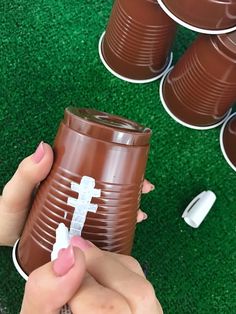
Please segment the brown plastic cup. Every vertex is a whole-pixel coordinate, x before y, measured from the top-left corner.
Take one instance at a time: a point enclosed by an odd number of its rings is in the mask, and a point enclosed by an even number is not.
[[[156,0],[116,0],[114,4],[106,32],[102,34],[99,43],[99,53],[101,60],[106,68],[115,76],[123,80],[134,83],[145,83],[153,81],[161,77],[168,69],[171,65],[173,57],[171,51],[172,44],[176,33],[176,23],[165,14],[158,4]]]
[[[160,96],[162,104],[170,116],[178,122],[185,126],[195,129],[210,129],[222,124],[229,114],[232,106],[236,98],[236,32],[215,36],[211,35],[200,35],[189,48],[176,65],[162,80],[160,87]]]
[[[60,223],[64,223],[73,234],[82,234],[83,237],[91,241],[102,249],[125,254],[131,253],[144,175],[148,155],[151,130],[127,119],[90,109],[66,108],[64,119],[61,123],[54,144],[55,160],[50,174],[40,186],[35,197],[30,213],[19,242],[15,247],[16,255],[14,259],[19,272],[27,275],[37,268],[50,260],[50,256],[56,237],[55,231]],[[85,192],[77,192],[72,188],[73,184],[79,184],[81,189],[84,177],[95,180],[95,188],[86,187]],[[75,208],[79,211],[79,215],[85,215],[85,220],[81,229],[72,229],[72,223],[75,212]],[[75,207],[69,202],[70,198],[82,202],[82,207]],[[96,210],[89,208],[91,204],[99,205]],[[86,193],[93,195],[88,204]],[[100,194],[94,194],[93,189],[100,190]]]
[[[234,171],[236,171],[236,113],[234,113],[227,119],[222,127],[220,137],[220,144],[223,155],[228,164],[229,164]]]
[[[176,1],[170,0],[157,0],[159,4],[165,12],[168,15],[175,21],[181,25],[187,28],[197,32],[208,34],[222,34],[231,32],[236,30],[236,1],[234,0],[223,1],[207,0],[180,0]]]

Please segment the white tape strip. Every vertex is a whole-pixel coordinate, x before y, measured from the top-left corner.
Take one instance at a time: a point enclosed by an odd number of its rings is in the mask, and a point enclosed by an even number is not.
[[[69,245],[69,235],[68,228],[62,223],[60,223],[57,228],[56,231],[56,241],[53,246],[53,250],[51,253],[51,259],[52,261],[56,259],[58,256],[58,251],[59,253],[60,249],[67,248]],[[67,304],[63,306],[60,311],[60,314],[72,314],[72,312]]]
[[[58,253],[61,249],[66,248],[69,246],[69,235],[68,228],[63,224],[65,223],[60,223],[57,228],[56,231],[56,241],[53,246],[53,249],[51,253],[51,261],[53,261],[58,257]]]
[[[98,206],[97,204],[92,204],[91,201],[93,197],[101,197],[101,189],[95,189],[95,179],[87,176],[83,176],[80,184],[73,182],[71,184],[71,189],[79,194],[77,198],[68,197],[67,204],[75,208],[71,222],[69,234],[70,238],[76,235],[81,235],[86,219],[88,212],[93,212],[94,214],[97,210]]]

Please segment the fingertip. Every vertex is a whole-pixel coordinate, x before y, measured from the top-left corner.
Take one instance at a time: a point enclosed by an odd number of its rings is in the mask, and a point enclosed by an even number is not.
[[[148,217],[148,215],[144,212],[141,210],[139,210],[137,216],[137,223],[139,223],[147,219]]]
[[[32,159],[35,163],[39,163],[43,158],[45,154],[44,145],[43,146],[43,141],[41,141],[39,145],[37,147],[31,158],[32,158]]]
[[[142,193],[149,193],[149,192],[154,190],[155,188],[155,187],[152,183],[145,179],[144,178],[142,189]]]
[[[58,254],[58,258],[52,263],[52,267],[54,272],[56,275],[57,276],[63,276],[67,274],[74,265],[75,263],[75,256],[74,251],[72,246],[71,245],[67,248],[63,249],[60,250]]]
[[[149,216],[145,213],[143,213],[143,220],[146,220],[148,217]]]
[[[37,147],[34,153],[27,158],[25,159],[27,159],[31,158],[31,162],[32,160],[34,164],[38,164],[39,165],[43,163],[52,163],[53,161],[53,152],[52,147],[48,144],[42,141],[41,141],[39,145]]]
[[[46,143],[42,142],[41,142],[36,149],[34,153],[22,160],[18,167],[16,174],[20,175],[24,180],[28,180],[34,184],[36,184],[45,179],[47,175],[48,175],[53,163],[53,151],[50,145]]]
[[[41,180],[45,178],[48,174],[51,169],[53,163],[54,157],[53,149],[52,148],[49,144],[45,143],[43,143],[44,152],[44,156],[39,165],[38,165],[42,171],[41,176]]]

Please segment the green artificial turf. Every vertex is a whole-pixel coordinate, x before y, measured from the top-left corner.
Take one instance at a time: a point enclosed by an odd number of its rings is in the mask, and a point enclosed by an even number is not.
[[[1,189],[14,172],[21,159],[32,153],[41,139],[52,144],[60,120],[63,116],[63,109],[71,104],[82,107],[90,107],[124,116],[151,128],[153,132],[146,177],[155,184],[156,190],[142,198],[142,207],[149,215],[149,219],[137,227],[133,254],[140,262],[149,265],[148,277],[154,286],[165,313],[170,314],[187,314],[236,313],[236,194],[236,175],[226,163],[219,148],[219,129],[207,131],[196,131],[185,128],[173,121],[166,113],[161,105],[158,93],[159,82],[141,85],[124,82],[111,75],[100,62],[97,49],[99,38],[106,26],[112,5],[112,0],[91,1],[87,0],[0,0],[0,7],[0,148],[0,185]],[[16,272],[12,263],[10,248],[0,248],[0,313],[16,314],[19,310],[23,293],[24,282]],[[188,226],[180,217],[184,209],[194,196],[206,189],[213,190],[217,196],[217,202],[200,228],[195,230]],[[175,63],[197,35],[180,27],[173,47]]]

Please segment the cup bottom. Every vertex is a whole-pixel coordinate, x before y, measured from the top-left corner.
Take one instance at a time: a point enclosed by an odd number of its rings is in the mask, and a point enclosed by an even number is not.
[[[229,33],[236,30],[236,26],[231,27],[226,29],[215,30],[207,29],[203,29],[192,25],[182,20],[171,12],[166,6],[163,2],[162,0],[157,0],[158,3],[165,13],[176,22],[184,27],[196,32],[205,34],[216,35],[224,34]]]
[[[226,150],[224,144],[224,132],[226,127],[228,123],[232,118],[236,116],[236,113],[233,113],[232,115],[228,117],[228,118],[224,123],[221,129],[220,136],[220,145],[222,153],[226,161],[233,170],[236,171],[236,165],[234,165],[228,156],[226,152]]]
[[[23,270],[19,264],[17,258],[17,250],[18,244],[20,239],[18,239],[15,243],[12,250],[12,259],[15,267],[18,272],[21,276],[21,277],[27,281],[28,280],[28,276]]]
[[[132,83],[139,83],[137,84],[149,83],[157,80],[161,78],[170,68],[172,64],[173,58],[173,52],[171,52],[169,57],[169,61],[165,69],[160,73],[156,76],[152,78],[143,80],[137,80],[128,78],[121,75],[116,72],[108,65],[103,56],[102,51],[102,42],[105,35],[105,33],[104,31],[100,38],[98,48],[100,58],[103,64],[108,71],[116,77],[124,81]]]
[[[202,126],[192,125],[185,122],[180,119],[174,115],[172,111],[169,108],[167,104],[164,99],[163,92],[163,87],[165,79],[170,71],[174,68],[172,66],[165,74],[162,78],[160,83],[160,87],[159,91],[161,102],[165,110],[169,115],[170,117],[180,124],[188,128],[194,129],[197,130],[207,130],[215,128],[219,126],[225,122],[225,120],[227,120],[230,115],[232,111],[232,108],[230,109],[220,121],[214,124],[206,126]]]

